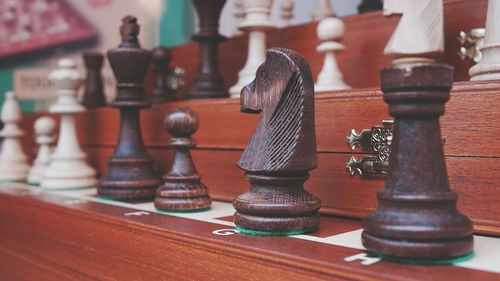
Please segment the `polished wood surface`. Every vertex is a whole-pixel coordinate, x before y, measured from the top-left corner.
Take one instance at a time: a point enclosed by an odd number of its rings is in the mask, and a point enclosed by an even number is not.
[[[351,248],[287,237],[259,237],[243,235],[215,235],[213,231],[230,227],[202,221],[198,221],[154,213],[147,215],[125,215],[136,210],[90,201],[80,202],[72,198],[49,193],[25,192],[14,191],[4,187],[0,193],[0,268],[3,280],[31,280],[36,275],[38,280],[206,280],[384,280],[416,281],[429,280],[498,280],[498,274],[455,266],[420,266],[396,264],[382,261],[368,266],[357,261],[349,262],[344,259],[364,252]],[[358,221],[333,217],[321,217],[321,223],[323,230],[313,235],[320,238],[358,229],[360,225]]]

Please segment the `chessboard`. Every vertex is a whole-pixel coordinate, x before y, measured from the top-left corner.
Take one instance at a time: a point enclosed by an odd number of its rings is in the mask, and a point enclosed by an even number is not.
[[[23,53],[44,49],[61,45],[95,39],[97,35],[97,31],[76,12],[75,10],[62,0],[6,0],[0,2],[0,45],[0,59],[6,58]]]
[[[85,219],[92,219],[100,220],[104,217],[123,222],[129,232],[135,233],[137,241],[124,241],[118,236],[106,238],[123,244],[119,246],[129,249],[134,245],[140,248],[143,241],[139,229],[145,227],[153,228],[156,236],[168,233],[175,236],[175,240],[192,241],[184,245],[187,249],[200,247],[211,248],[217,255],[230,257],[234,260],[246,260],[256,258],[264,262],[261,266],[301,270],[314,274],[320,279],[389,280],[500,280],[500,238],[474,235],[474,258],[451,265],[434,266],[402,264],[383,260],[366,252],[361,243],[361,224],[359,220],[330,216],[322,216],[320,226],[320,230],[314,233],[284,237],[254,236],[239,233],[234,228],[232,204],[225,202],[214,202],[210,211],[186,213],[163,212],[156,209],[152,202],[142,203],[127,203],[98,198],[94,188],[86,189],[46,191],[39,188],[26,185],[9,183],[0,186],[0,210],[0,229],[12,225],[6,218],[5,206],[15,201],[19,204],[37,204],[42,203],[53,212],[63,213],[69,211],[86,214]],[[247,270],[252,278],[257,278],[259,269],[247,268],[239,273],[244,277]],[[195,260],[200,260],[200,264],[192,264],[193,268],[202,267],[206,270],[203,259],[211,259],[207,256],[194,256]],[[164,264],[165,268],[179,273],[183,271],[171,264]],[[113,256],[115,253],[99,253],[110,258],[122,259],[127,257]],[[286,275],[278,275],[277,281]],[[213,272],[225,267],[218,268],[212,268]],[[32,213],[33,220],[38,220]],[[78,244],[83,241],[73,241]]]

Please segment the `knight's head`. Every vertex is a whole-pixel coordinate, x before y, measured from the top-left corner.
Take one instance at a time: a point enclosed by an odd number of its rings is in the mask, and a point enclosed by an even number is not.
[[[313,82],[308,65],[304,58],[299,54],[289,49],[277,48],[267,49],[265,62],[260,66],[256,72],[255,79],[241,90],[240,105],[241,103],[241,111],[245,113],[260,113],[266,107],[274,107],[280,99],[282,95],[290,85],[290,81],[300,80],[304,84],[305,88],[313,89]]]

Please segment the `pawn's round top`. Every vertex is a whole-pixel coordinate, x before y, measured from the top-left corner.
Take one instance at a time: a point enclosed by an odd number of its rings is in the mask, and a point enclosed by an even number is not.
[[[197,113],[187,107],[180,107],[172,110],[168,112],[165,118],[164,123],[165,128],[172,136],[177,137],[188,137],[192,135],[197,129],[199,124],[199,119]]]
[[[56,124],[53,118],[52,118],[45,116],[37,119],[34,124],[34,128],[37,135],[48,135],[52,134],[55,130]]]
[[[344,35],[345,31],[345,27],[343,21],[338,18],[334,17],[329,17],[321,20],[317,26],[317,34],[318,38],[322,41],[336,41],[341,39]]]
[[[170,50],[164,47],[158,46],[159,47],[155,47],[152,51],[152,57],[153,61],[161,62],[164,63],[168,64],[172,59],[172,54]]]

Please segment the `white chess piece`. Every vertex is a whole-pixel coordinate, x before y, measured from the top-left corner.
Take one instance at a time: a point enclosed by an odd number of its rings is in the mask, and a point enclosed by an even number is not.
[[[430,63],[435,61],[434,58],[440,55],[444,52],[444,36],[443,13],[443,4],[442,0],[431,0],[411,1],[405,0],[403,14],[399,23],[385,48],[383,53],[394,58],[393,63],[398,64]],[[402,7],[386,7],[391,3],[397,3],[393,1],[387,3],[383,8],[387,11],[399,12]]]
[[[500,22],[500,20],[498,16],[500,12],[500,0],[489,0],[487,12],[485,34],[483,46],[480,48],[482,55],[481,61],[469,69],[470,80],[472,81],[489,80],[500,79],[500,28],[497,27]]]
[[[13,92],[7,92],[5,95],[5,100],[2,106],[0,118],[4,124],[3,128],[0,132],[0,137],[3,137],[3,140],[0,151],[0,181],[25,181],[30,167],[28,163],[28,158],[22,149],[20,138],[25,134],[17,125],[20,123],[22,116],[18,102]]]
[[[349,89],[350,87],[342,79],[342,74],[339,69],[336,61],[335,54],[344,50],[344,46],[339,42],[342,38],[345,31],[345,27],[342,21],[338,18],[333,17],[331,18],[327,18],[320,21],[317,27],[317,35],[322,43],[317,46],[317,52],[326,54],[325,55],[323,66],[318,76],[315,86],[315,92],[338,90]]]
[[[312,17],[314,21],[319,21],[326,18],[332,17],[336,17],[336,15],[334,11],[333,11],[331,7],[330,0],[317,0],[316,3],[315,9],[314,9]]]
[[[234,12],[233,14],[235,18],[236,22],[236,29],[234,33],[234,36],[238,36],[243,34],[243,33],[239,28],[245,17],[245,13],[243,5],[243,0],[234,0]]]
[[[39,146],[37,157],[34,161],[33,165],[29,172],[27,180],[29,184],[37,185],[39,184],[43,174],[50,162],[52,150],[52,146],[55,141],[55,132],[56,124],[53,118],[45,116],[37,119],[34,124],[34,129],[36,136],[36,142]]]
[[[77,137],[77,133],[74,118],[74,113],[86,111],[77,101],[76,97],[77,91],[83,81],[82,76],[76,69],[76,64],[73,60],[67,59],[63,59],[59,61],[59,68],[51,73],[49,79],[53,84],[57,90],[57,100],[55,104],[51,106],[49,111],[53,113],[59,113],[61,117],[58,142],[55,150],[51,157],[50,163],[43,173],[40,185],[44,188],[77,188],[94,186],[96,183],[96,171],[86,163],[86,156],[81,150]]]
[[[274,0],[243,0],[243,4],[245,11],[245,20],[241,23],[240,28],[248,33],[248,50],[247,59],[244,67],[240,70],[238,82],[229,89],[232,98],[236,98],[240,96],[241,89],[253,80],[257,69],[265,60],[266,40],[266,31],[275,27],[270,18],[271,6]]]
[[[294,15],[294,1],[292,0],[281,0],[280,6],[281,10],[281,17],[283,22],[283,26],[281,27],[286,27],[290,25],[290,22]]]

